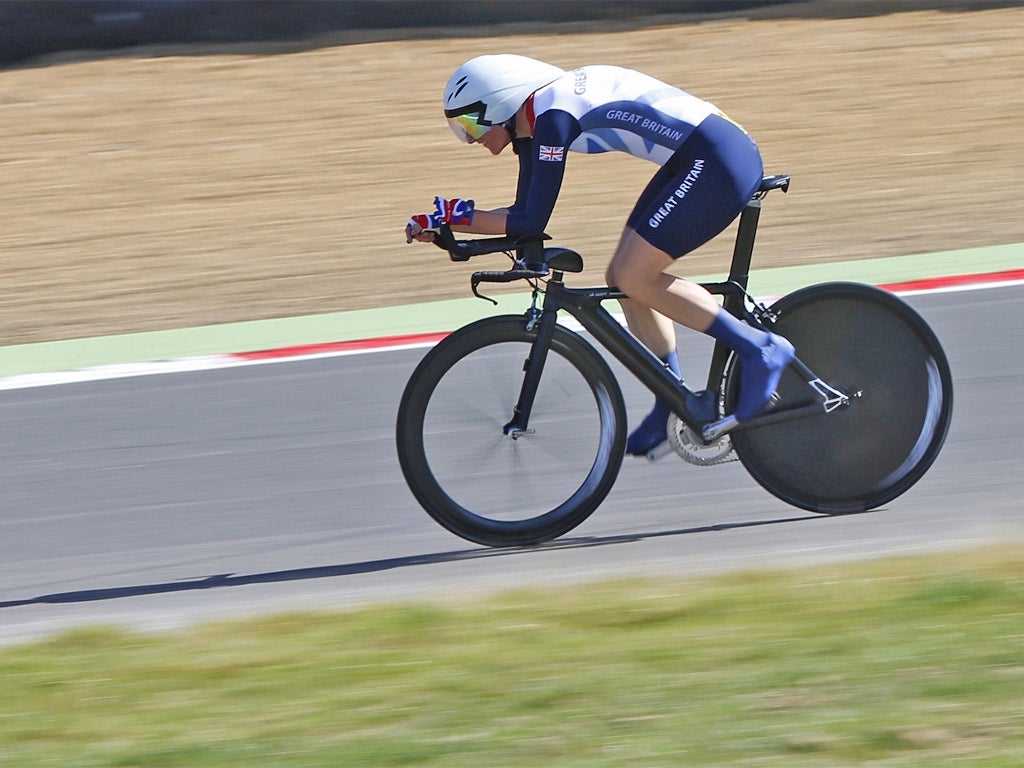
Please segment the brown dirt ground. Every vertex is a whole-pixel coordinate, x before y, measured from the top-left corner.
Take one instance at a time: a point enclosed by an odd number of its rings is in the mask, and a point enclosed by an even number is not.
[[[451,265],[433,247],[405,244],[401,231],[408,215],[426,208],[435,194],[473,196],[482,207],[507,204],[514,188],[514,162],[456,143],[439,116],[439,92],[452,68],[476,53],[513,50],[567,66],[601,62],[636,67],[712,100],[746,126],[760,143],[769,170],[794,175],[791,194],[771,199],[762,218],[757,264],[769,266],[918,253],[1024,240],[1024,205],[1019,187],[1024,174],[1024,8],[953,14],[933,11],[849,19],[730,21],[624,30],[517,34],[327,46],[283,53],[140,50],[114,58],[66,60],[0,72],[0,169],[3,173],[0,290],[0,343],[7,344],[354,309],[467,295],[467,265]],[[573,157],[549,233],[588,258],[587,282],[598,282],[630,206],[654,168],[626,157]],[[679,273],[705,274],[724,269],[730,245],[721,238],[680,263]]]

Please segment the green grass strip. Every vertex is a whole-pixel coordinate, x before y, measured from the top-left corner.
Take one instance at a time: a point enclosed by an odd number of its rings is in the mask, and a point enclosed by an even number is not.
[[[0,377],[226,353],[241,352],[409,334],[447,332],[485,316],[506,313],[521,314],[529,304],[529,292],[497,295],[498,307],[472,297],[407,305],[268,320],[261,320],[82,339],[70,339],[0,347]],[[1019,268],[1024,262],[1024,244],[1009,244],[920,255],[823,263],[795,267],[753,270],[750,289],[759,296],[779,296],[806,285],[834,280],[848,280],[880,284],[957,274],[979,274]],[[726,278],[723,273],[693,277],[699,281],[717,281]]]
[[[396,766],[493,767],[714,766],[1024,766],[1024,564],[1020,551],[1000,550],[722,577],[698,581],[632,581],[561,590],[513,592],[482,600],[377,607],[340,613],[296,614],[206,626],[175,634],[142,635],[109,629],[80,630],[43,642],[0,649],[0,766],[262,766]]]

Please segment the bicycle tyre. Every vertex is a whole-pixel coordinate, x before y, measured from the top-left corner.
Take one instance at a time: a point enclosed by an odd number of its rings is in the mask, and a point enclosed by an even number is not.
[[[521,316],[498,316],[475,322],[448,336],[428,352],[413,373],[401,399],[396,426],[397,450],[402,471],[413,495],[431,517],[450,532],[475,543],[496,547],[531,545],[559,537],[580,524],[599,506],[615,483],[625,452],[626,413],[620,388],[605,360],[582,337],[558,325],[555,330],[530,420],[531,434],[513,440],[501,429],[511,419],[523,379],[524,365],[536,335]]]
[[[818,416],[738,431],[731,434],[737,455],[752,477],[771,494],[796,507],[826,514],[845,514],[877,508],[906,492],[925,474],[942,448],[951,421],[953,390],[948,361],[937,337],[919,314],[895,295],[872,286],[853,283],[827,283],[806,288],[784,297],[771,307],[775,320],[765,326],[793,342],[798,356],[821,380],[854,397],[849,407]],[[813,392],[791,366],[780,380],[776,410],[813,401]],[[727,413],[736,406],[739,363],[732,365],[725,382]]]

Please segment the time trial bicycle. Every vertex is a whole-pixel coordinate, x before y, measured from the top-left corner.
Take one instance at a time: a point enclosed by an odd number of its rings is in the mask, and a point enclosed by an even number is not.
[[[731,414],[738,399],[740,361],[719,342],[713,350],[705,390],[691,391],[604,308],[601,302],[627,297],[614,287],[570,288],[563,275],[583,271],[583,258],[572,249],[543,246],[547,237],[457,240],[445,226],[434,241],[456,261],[503,251],[513,262],[509,270],[475,272],[470,280],[473,293],[483,298],[479,285],[524,280],[533,286],[533,301],[524,314],[487,317],[455,331],[429,350],[412,374],[401,398],[396,431],[399,462],[411,492],[433,519],[457,536],[491,547],[535,544],[566,534],[592,514],[611,490],[624,457],[628,421],[620,387],[606,360],[583,335],[558,323],[559,312],[566,312],[656,396],[671,404],[668,447],[695,465],[716,464],[736,455],[756,482],[784,502],[816,513],[839,514],[876,509],[904,493],[926,473],[944,444],[952,413],[952,380],[947,359],[935,334],[917,312],[891,292],[860,283],[830,282],[803,288],[766,307],[746,292],[762,198],[775,189],[789,190],[789,176],[767,176],[740,216],[728,279],[703,286],[720,297],[726,310],[750,324],[786,336],[796,348],[796,357],[784,374],[768,411],[742,424]]]

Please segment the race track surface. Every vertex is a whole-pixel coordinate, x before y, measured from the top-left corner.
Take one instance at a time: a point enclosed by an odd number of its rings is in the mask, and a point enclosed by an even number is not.
[[[955,415],[945,449],[925,479],[886,509],[831,519],[788,508],[754,485],[738,462],[701,470],[671,457],[655,464],[628,460],[610,498],[589,521],[560,541],[527,550],[489,550],[465,543],[442,530],[419,509],[402,481],[392,443],[398,396],[423,350],[409,350],[0,392],[4,436],[0,459],[0,555],[5,573],[0,589],[0,641],[25,640],[79,624],[114,623],[159,630],[196,621],[272,611],[353,605],[372,601],[448,598],[525,585],[557,585],[627,575],[685,575],[964,547],[1023,539],[1021,457],[1024,450],[1023,330],[1013,319],[1024,298],[1024,286],[911,296],[910,300],[943,340],[955,376]],[[682,336],[681,356],[693,372],[706,350],[702,338]],[[650,397],[623,379],[631,419],[642,417]]]

